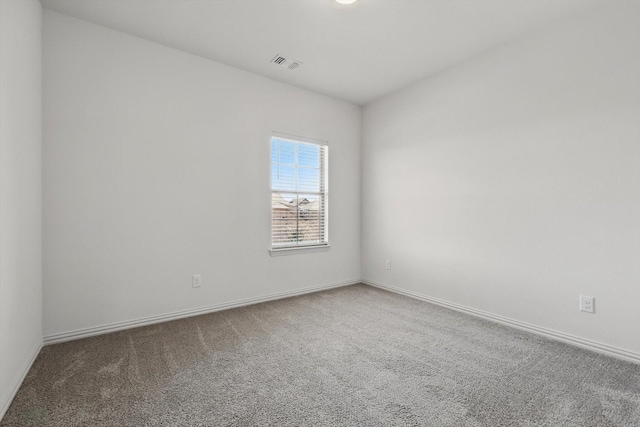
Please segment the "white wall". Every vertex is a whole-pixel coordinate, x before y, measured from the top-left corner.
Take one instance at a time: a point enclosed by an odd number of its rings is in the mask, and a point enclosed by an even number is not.
[[[42,343],[41,320],[42,301],[41,260],[41,30],[41,7],[38,1],[1,0],[0,5],[0,420]]]
[[[640,354],[640,195],[640,3],[609,4],[547,27],[478,56],[368,105],[363,112],[363,277],[369,280],[525,322]],[[577,311],[580,293],[596,297],[596,315]],[[385,259],[392,259],[392,270],[384,270]]]
[[[44,336],[313,286],[360,279],[360,152],[361,108],[245,72],[227,66],[53,12],[44,11],[44,166]],[[330,151],[330,251],[270,258],[270,138],[272,130],[329,141]],[[203,274],[203,288],[191,288],[191,275]]]

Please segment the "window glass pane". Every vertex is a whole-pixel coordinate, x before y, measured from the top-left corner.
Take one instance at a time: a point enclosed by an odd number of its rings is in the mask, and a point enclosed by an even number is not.
[[[295,168],[292,166],[287,166],[272,164],[272,190],[284,190],[295,191]]]
[[[299,144],[298,149],[298,164],[301,166],[305,166],[310,167],[319,168],[319,159],[320,147],[316,145],[304,144]]]
[[[274,219],[272,227],[272,243],[275,245],[286,245],[297,244],[300,240],[300,235],[298,229],[298,221],[295,219]]]
[[[297,170],[298,187],[297,185],[298,191],[307,192],[320,192],[320,171],[317,169],[311,169],[301,168]]]
[[[293,165],[295,162],[295,143],[288,141],[279,140],[279,162],[281,163]]]
[[[320,203],[320,198],[318,195],[308,194],[299,194],[298,197],[297,211],[298,217],[298,235],[301,240],[307,243],[321,242],[324,238],[324,223],[320,214],[322,207]]]

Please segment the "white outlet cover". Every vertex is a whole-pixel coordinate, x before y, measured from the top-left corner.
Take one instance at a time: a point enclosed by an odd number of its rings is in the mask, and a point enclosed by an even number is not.
[[[192,278],[192,287],[196,288],[201,286],[202,278],[202,276],[200,275],[193,275]]]
[[[581,295],[580,298],[580,304],[579,309],[584,312],[593,313],[595,313],[595,298],[590,296],[585,296]]]

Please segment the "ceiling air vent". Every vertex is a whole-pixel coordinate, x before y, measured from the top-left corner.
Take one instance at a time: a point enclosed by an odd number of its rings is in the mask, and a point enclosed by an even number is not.
[[[295,69],[299,67],[302,63],[302,62],[290,59],[280,55],[276,55],[271,61],[271,62],[282,66],[286,68],[293,69]]]

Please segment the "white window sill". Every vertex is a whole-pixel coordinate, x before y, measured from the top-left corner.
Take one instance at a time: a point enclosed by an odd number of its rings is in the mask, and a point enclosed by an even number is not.
[[[329,245],[321,245],[313,246],[308,246],[290,247],[278,248],[274,248],[268,251],[272,257],[277,256],[300,254],[305,253],[324,252],[328,251],[330,247]]]

